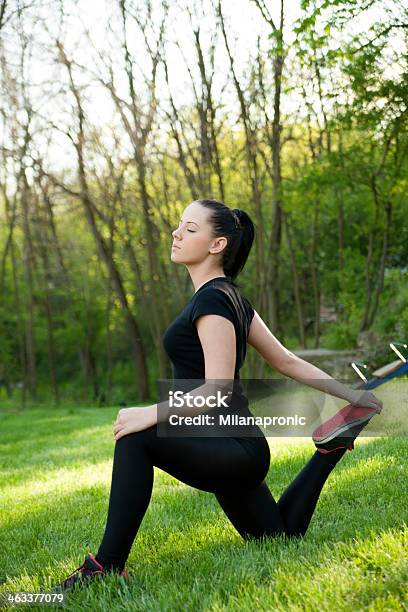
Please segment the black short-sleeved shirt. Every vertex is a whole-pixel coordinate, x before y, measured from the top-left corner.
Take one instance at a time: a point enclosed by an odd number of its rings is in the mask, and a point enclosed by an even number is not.
[[[245,360],[247,345],[247,339],[251,322],[254,315],[254,310],[248,300],[242,296],[229,277],[217,277],[206,282],[198,289],[181,312],[165,331],[163,338],[163,346],[172,363],[174,379],[198,379],[205,380],[205,359],[195,322],[200,315],[209,314],[221,315],[231,321],[234,325],[236,337],[236,361],[234,378],[239,380],[239,371]]]

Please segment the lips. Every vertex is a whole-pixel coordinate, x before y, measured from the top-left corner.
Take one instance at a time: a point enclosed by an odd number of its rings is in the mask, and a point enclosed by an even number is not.
[[[176,245],[174,244],[173,243],[172,248],[176,248],[179,249],[181,248]]]

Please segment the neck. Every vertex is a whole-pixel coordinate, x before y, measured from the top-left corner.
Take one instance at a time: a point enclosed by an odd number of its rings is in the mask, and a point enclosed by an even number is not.
[[[196,293],[201,286],[210,280],[215,278],[222,277],[226,278],[226,276],[222,269],[218,271],[208,272],[203,274],[195,275],[196,276],[191,275],[194,288]]]

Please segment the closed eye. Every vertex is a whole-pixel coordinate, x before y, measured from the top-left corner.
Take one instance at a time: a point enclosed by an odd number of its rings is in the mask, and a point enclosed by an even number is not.
[[[190,229],[186,230],[191,233],[196,233],[196,231],[192,230],[188,230]],[[178,225],[179,228],[182,222],[181,220],[179,223],[179,227]]]

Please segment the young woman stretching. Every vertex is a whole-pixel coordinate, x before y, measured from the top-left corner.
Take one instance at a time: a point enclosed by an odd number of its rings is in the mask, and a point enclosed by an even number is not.
[[[264,479],[269,471],[270,455],[268,442],[259,427],[256,436],[234,435],[200,436],[200,426],[189,426],[192,436],[159,436],[161,413],[157,404],[120,410],[114,425],[115,445],[109,505],[105,532],[96,555],[88,553],[83,564],[53,589],[57,592],[90,583],[94,577],[102,577],[113,571],[128,578],[125,564],[151,498],[155,466],[190,486],[213,493],[230,521],[242,538],[259,538],[283,534],[289,537],[303,536],[307,529],[322,489],[330,473],[368,421],[382,409],[382,402],[370,392],[352,390],[309,363],[295,356],[277,340],[251,305],[239,292],[234,279],[244,266],[254,239],[254,226],[249,216],[239,208],[234,210],[215,200],[197,200],[186,207],[178,228],[173,233],[172,262],[186,265],[196,291],[183,310],[167,329],[163,338],[164,347],[173,365],[174,381],[181,381],[185,391],[189,389],[187,381],[206,380],[237,381],[238,391],[233,394],[229,407],[236,413],[250,415],[247,400],[239,389],[239,371],[245,360],[247,342],[257,350],[273,368],[294,379],[346,400],[350,403],[322,426],[314,439],[317,449],[276,503]]]

